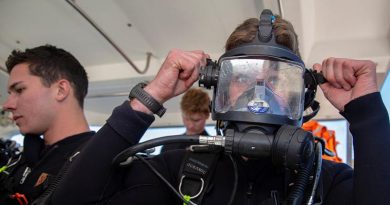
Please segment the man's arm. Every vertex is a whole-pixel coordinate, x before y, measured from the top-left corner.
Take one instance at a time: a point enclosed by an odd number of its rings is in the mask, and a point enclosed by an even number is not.
[[[53,195],[51,204],[89,204],[104,203],[114,194],[120,190],[123,180],[124,172],[123,168],[112,165],[113,158],[123,150],[137,143],[154,119],[150,110],[137,100],[134,99],[116,108],[111,116],[106,123],[87,144],[71,165],[68,174],[66,174]],[[186,52],[178,50],[174,50],[170,52],[154,80],[147,86],[143,89],[156,100],[162,104],[169,99],[186,91],[198,79],[200,66],[205,66],[207,55],[200,51]]]
[[[390,160],[390,156],[387,151],[390,144],[390,130],[389,117],[378,90],[376,81],[375,64],[370,61],[362,61],[358,60],[330,58],[324,61],[321,65],[317,64],[313,67],[318,71],[322,71],[328,82],[320,86],[327,98],[341,113],[346,118],[350,124],[350,130],[354,139],[354,148],[355,160],[354,167],[353,182],[347,182],[351,178],[345,178],[345,182],[342,181],[335,185],[331,191],[330,200],[334,200],[333,204],[338,204],[339,199],[343,199],[348,198],[352,199],[352,204],[386,204],[390,199],[390,195],[384,190],[390,190],[390,166],[388,163]],[[334,191],[346,184],[353,185],[353,187],[345,187],[338,193]],[[353,193],[341,193],[351,189]]]

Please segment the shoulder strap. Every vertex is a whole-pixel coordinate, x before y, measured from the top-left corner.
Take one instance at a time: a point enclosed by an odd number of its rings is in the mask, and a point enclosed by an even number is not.
[[[313,205],[322,205],[324,201],[323,196],[323,179],[322,174],[321,174],[318,184],[315,195],[313,203]]]
[[[201,204],[204,195],[208,187],[216,167],[217,161],[221,153],[220,149],[214,149],[210,147],[203,149],[206,147],[202,147],[201,151],[197,150],[195,145],[191,147],[191,151],[187,151],[187,152],[182,162],[181,168],[179,174],[179,191],[182,196],[187,199],[193,203],[197,204]]]

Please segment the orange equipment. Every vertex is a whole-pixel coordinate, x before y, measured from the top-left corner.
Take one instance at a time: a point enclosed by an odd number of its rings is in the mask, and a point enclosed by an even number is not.
[[[311,120],[302,125],[302,128],[307,131],[312,131],[313,135],[321,138],[325,140],[326,144],[326,148],[331,151],[336,155],[332,157],[325,155],[323,155],[323,159],[324,159],[337,162],[342,162],[342,159],[338,156],[337,152],[336,147],[338,143],[336,140],[335,133],[333,130],[329,130],[324,126],[320,125],[317,121]]]

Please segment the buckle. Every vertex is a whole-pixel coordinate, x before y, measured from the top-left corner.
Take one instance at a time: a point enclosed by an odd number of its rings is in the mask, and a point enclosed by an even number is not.
[[[210,150],[210,146],[208,145],[192,145],[189,147],[189,151],[194,152],[209,152]]]

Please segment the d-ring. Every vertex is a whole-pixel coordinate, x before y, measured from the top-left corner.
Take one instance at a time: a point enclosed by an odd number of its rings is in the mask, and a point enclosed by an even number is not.
[[[204,182],[203,178],[200,178],[201,183],[201,187],[199,191],[196,195],[192,196],[189,196],[191,200],[192,199],[197,197],[202,193],[204,186]],[[181,190],[183,180],[186,176],[184,174],[181,178],[179,186],[179,192],[183,197],[184,195]]]

